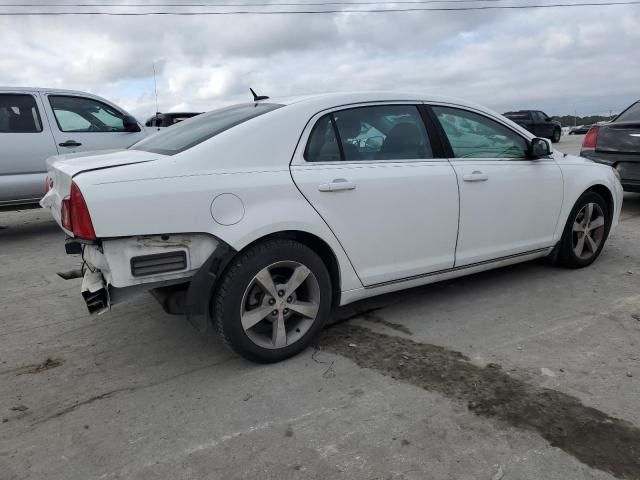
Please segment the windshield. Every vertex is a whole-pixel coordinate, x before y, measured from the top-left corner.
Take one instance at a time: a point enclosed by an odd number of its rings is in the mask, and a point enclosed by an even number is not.
[[[284,105],[269,103],[250,103],[236,105],[216,110],[196,116],[175,125],[157,134],[142,140],[129,148],[167,155],[173,155],[186,150],[233,127],[259,116],[279,108]]]
[[[640,121],[640,102],[637,102],[629,107],[629,108],[620,114],[615,120],[615,122],[622,121]]]

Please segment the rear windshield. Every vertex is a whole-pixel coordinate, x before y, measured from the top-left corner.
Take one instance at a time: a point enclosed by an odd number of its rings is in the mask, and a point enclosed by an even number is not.
[[[640,121],[640,101],[631,106],[626,110],[619,115],[615,120],[616,122],[621,121]]]
[[[142,140],[129,148],[167,155],[173,155],[186,150],[233,127],[259,116],[279,108],[284,105],[269,103],[249,103],[231,106],[199,115],[179,123],[157,134]]]

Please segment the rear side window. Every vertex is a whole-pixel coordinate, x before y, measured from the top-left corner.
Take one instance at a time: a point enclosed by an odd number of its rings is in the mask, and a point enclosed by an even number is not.
[[[626,110],[619,115],[615,120],[615,122],[622,121],[640,121],[640,101],[631,106]]]
[[[497,122],[482,115],[460,109],[447,107],[432,107],[448,139],[454,154],[455,158],[525,158],[528,146],[525,139],[511,130]]]
[[[170,128],[162,131],[135,144],[130,149],[140,150],[167,155],[173,155],[189,149],[231,128],[259,116],[279,108],[284,105],[268,103],[251,103],[236,105],[202,114],[191,118],[174,125]]]
[[[531,113],[527,112],[508,112],[504,114],[504,116],[514,121],[531,120]]]
[[[40,116],[33,96],[28,94],[0,94],[0,133],[33,133],[42,131],[42,126]]]
[[[309,138],[305,153],[305,159],[309,162],[346,161],[428,159],[433,158],[432,148],[421,115],[415,105],[384,105],[347,109],[333,112],[322,117],[315,125]]]

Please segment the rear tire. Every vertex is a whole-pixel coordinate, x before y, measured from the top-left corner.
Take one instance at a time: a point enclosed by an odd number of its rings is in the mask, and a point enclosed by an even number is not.
[[[600,194],[589,190],[581,196],[574,206],[567,220],[560,244],[557,261],[558,264],[569,268],[583,268],[593,263],[599,256],[604,246],[610,230],[612,218],[607,203]]]
[[[230,263],[215,294],[212,304],[212,318],[225,343],[237,353],[249,360],[262,363],[278,362],[297,354],[307,347],[329,318],[331,307],[332,289],[330,276],[326,266],[317,254],[307,246],[293,240],[273,239],[258,244],[241,253]]]

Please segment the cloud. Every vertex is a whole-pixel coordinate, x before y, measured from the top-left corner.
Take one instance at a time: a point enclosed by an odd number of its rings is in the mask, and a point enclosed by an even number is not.
[[[329,91],[385,89],[421,91],[470,99],[502,111],[515,108],[541,108],[551,114],[584,113],[618,110],[637,99],[640,62],[633,61],[640,38],[640,8],[631,6],[449,13],[440,12],[298,16],[153,17],[0,17],[0,85],[33,85],[86,90],[107,97],[143,119],[155,112],[152,64],[157,66],[160,110],[206,110],[248,99],[249,85],[265,95],[277,96]]]

